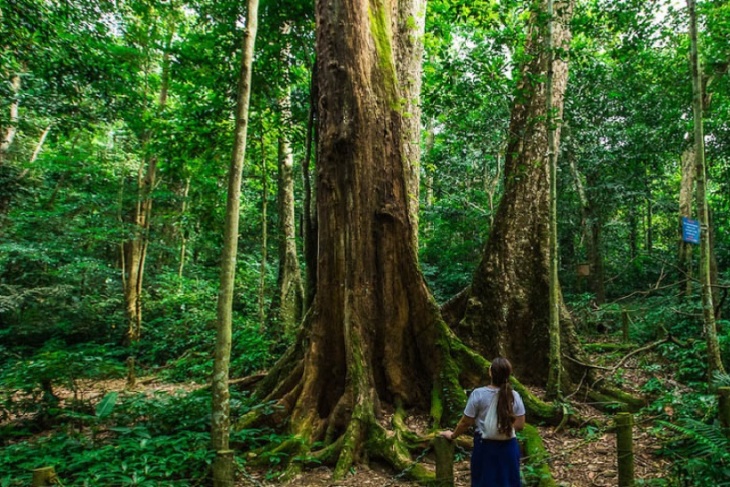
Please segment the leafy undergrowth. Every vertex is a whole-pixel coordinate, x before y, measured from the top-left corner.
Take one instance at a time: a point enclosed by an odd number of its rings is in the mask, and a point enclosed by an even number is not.
[[[156,377],[138,378],[137,386],[129,391],[123,378],[75,380],[72,387],[54,386],[52,397],[44,397],[44,390],[19,390],[6,400],[0,432],[4,448],[0,461],[0,487],[30,485],[31,469],[53,465],[64,485],[145,486],[210,485],[210,392],[203,384],[169,384]],[[625,359],[639,345],[621,344],[618,335],[594,337],[590,361],[599,367],[599,377],[623,389],[649,398],[648,406],[635,415],[634,442],[637,485],[658,486],[703,485],[730,485],[727,446],[713,420],[716,414],[716,400],[703,383],[678,381],[678,365],[686,378],[692,369],[701,370],[701,350],[665,343]],[[525,461],[522,469],[527,487],[534,485],[537,462],[547,462],[558,484],[563,487],[614,486],[618,483],[615,436],[610,430],[613,415],[601,412],[579,394],[573,394],[570,406],[587,422],[580,427],[559,429],[544,427],[539,428],[548,452],[545,459]],[[281,459],[272,455],[270,468],[247,469],[245,453],[239,456],[238,486],[407,486],[416,484],[407,480],[407,472],[393,472],[376,465],[355,467],[347,478],[333,484],[330,469],[321,465],[285,482],[278,477]],[[284,438],[269,430],[243,430],[231,438],[241,452]],[[458,448],[455,466],[456,486],[469,486],[469,452]],[[233,391],[232,410],[241,415],[252,408],[245,393]],[[420,462],[433,465],[431,451],[415,452]],[[422,420],[421,429],[426,427],[427,418],[410,417],[408,424]],[[7,407],[8,403],[17,406],[12,412]],[[26,407],[24,415],[19,413],[19,406]]]
[[[135,388],[127,391],[124,380],[80,381],[75,391],[60,389],[56,391],[59,401],[49,413],[54,415],[54,428],[31,435],[30,418],[16,416],[3,423],[3,432],[14,430],[14,439],[3,438],[5,445],[0,461],[0,487],[29,485],[33,469],[52,465],[65,486],[116,486],[207,485],[209,481],[209,466],[212,460],[210,448],[210,391],[199,385],[166,384],[144,377]],[[233,442],[254,447],[270,436],[270,432],[262,430],[245,430],[231,436]],[[245,395],[233,392],[231,403],[233,410],[243,413],[249,410]],[[96,406],[91,413],[76,411],[69,407],[74,398]]]

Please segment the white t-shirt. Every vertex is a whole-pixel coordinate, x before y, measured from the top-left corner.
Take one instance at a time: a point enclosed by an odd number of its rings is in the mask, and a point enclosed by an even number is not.
[[[467,402],[464,412],[465,416],[475,419],[475,423],[479,429],[478,425],[482,424],[486,417],[487,410],[492,401],[496,400],[499,389],[490,387],[480,387],[472,391]],[[514,397],[513,412],[516,417],[525,415],[525,407],[520,395],[514,389],[512,392]],[[511,436],[515,437],[514,429]]]

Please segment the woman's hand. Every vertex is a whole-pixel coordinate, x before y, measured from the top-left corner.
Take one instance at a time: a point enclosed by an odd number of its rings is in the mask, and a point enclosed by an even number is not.
[[[444,437],[445,438],[450,441],[452,441],[454,438],[453,432],[450,430],[440,431],[440,436]]]

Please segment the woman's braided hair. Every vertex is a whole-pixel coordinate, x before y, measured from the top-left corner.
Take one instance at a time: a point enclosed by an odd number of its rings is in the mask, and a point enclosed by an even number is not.
[[[511,364],[506,358],[498,357],[492,361],[491,368],[492,384],[499,387],[497,402],[498,428],[499,432],[505,435],[511,435],[514,421],[516,417],[513,410],[514,397],[509,379],[512,372],[512,368]]]

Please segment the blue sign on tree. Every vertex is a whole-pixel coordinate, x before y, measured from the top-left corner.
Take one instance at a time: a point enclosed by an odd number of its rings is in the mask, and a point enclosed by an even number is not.
[[[690,243],[696,244],[700,244],[700,226],[699,221],[690,219],[686,217],[682,217],[682,235],[683,241]]]

